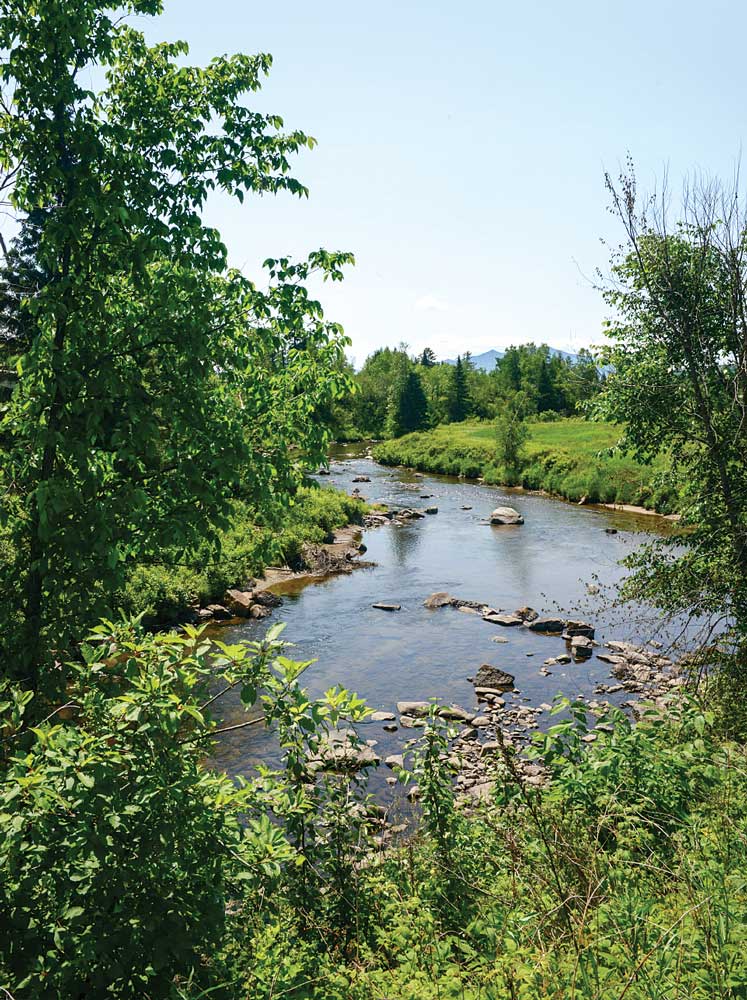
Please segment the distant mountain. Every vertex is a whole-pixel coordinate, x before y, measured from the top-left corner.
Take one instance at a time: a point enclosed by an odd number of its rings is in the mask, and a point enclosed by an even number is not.
[[[472,355],[471,361],[475,368],[481,369],[485,371],[491,371],[495,368],[496,361],[504,356],[505,352],[492,349],[477,355]],[[578,360],[578,355],[550,347],[550,355],[561,357],[574,363]],[[447,359],[446,363],[451,364],[455,364],[457,359]]]

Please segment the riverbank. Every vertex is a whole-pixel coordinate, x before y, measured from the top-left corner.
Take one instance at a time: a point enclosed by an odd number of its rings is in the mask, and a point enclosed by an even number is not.
[[[517,486],[530,490],[538,490],[574,502],[596,503],[636,507],[663,514],[673,514],[677,508],[677,494],[667,475],[668,468],[664,458],[645,466],[628,456],[611,453],[619,437],[619,429],[610,424],[594,423],[578,418],[566,418],[550,422],[531,422],[523,466],[518,474],[510,472],[496,462],[495,428],[493,422],[471,421],[441,426],[379,443],[373,449],[373,458],[385,465],[402,465],[422,471],[482,480],[489,485]]]
[[[299,489],[293,505],[286,510],[281,523],[272,525],[262,524],[248,504],[238,501],[234,502],[219,552],[196,552],[189,560],[179,561],[177,554],[165,553],[161,563],[135,566],[117,599],[117,605],[128,615],[142,614],[149,626],[167,625],[197,617],[213,605],[216,614],[200,616],[205,620],[220,619],[225,594],[229,589],[249,590],[270,566],[283,567],[290,575],[321,572],[318,561],[325,546],[335,548],[335,533],[346,527],[354,532],[362,526],[367,507],[364,502],[339,490],[312,483]]]

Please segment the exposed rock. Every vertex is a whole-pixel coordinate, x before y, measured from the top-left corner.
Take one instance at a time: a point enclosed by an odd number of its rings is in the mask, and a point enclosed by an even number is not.
[[[430,609],[435,609],[448,606],[456,606],[457,599],[446,592],[437,592],[430,595],[424,602],[424,607]]]
[[[355,771],[378,764],[381,759],[370,746],[360,743],[352,730],[332,731],[321,740],[317,756],[311,763],[319,770],[344,771]]]
[[[469,505],[462,505],[461,508],[462,510],[467,511],[474,509]]]
[[[468,605],[459,605],[457,609],[460,612],[474,615],[481,616],[482,613],[480,609],[472,607]]]
[[[371,606],[376,609],[392,612],[401,610],[401,606],[400,604],[381,602],[376,602]]]
[[[432,703],[426,701],[398,701],[396,706],[399,714],[403,716],[420,717],[428,716]]]
[[[606,527],[608,528],[605,528],[605,532],[609,535],[614,535],[618,533],[618,529],[610,527]]]
[[[487,716],[480,715],[482,716],[476,716],[471,720],[471,725],[476,728],[483,728],[488,726],[492,724],[492,720]]]
[[[230,589],[225,592],[223,599],[225,605],[236,617],[248,617],[254,600],[253,591],[244,591],[236,589]]]
[[[400,769],[404,768],[404,759],[402,754],[393,754],[386,757],[384,762],[386,766],[393,769],[395,768]]]
[[[561,653],[556,658],[558,664],[568,664],[572,662],[571,656],[566,653]]]
[[[322,476],[326,476],[330,475],[330,470],[327,468],[323,467],[319,467],[317,471],[317,475]]]
[[[222,605],[216,604],[210,604],[206,606],[206,610],[211,614],[212,618],[219,621],[229,619],[233,616],[232,612]]]
[[[353,477],[352,482],[357,483],[363,483],[371,481],[370,477],[365,475],[358,475]]]
[[[527,606],[520,608],[514,613],[525,622],[529,622],[537,620],[539,617],[539,613],[531,607]]]
[[[408,508],[403,508],[397,512],[396,516],[401,519],[409,520],[414,519],[420,519],[425,516],[422,511]]]
[[[394,721],[396,717],[393,713],[385,711],[374,711],[368,718],[373,722],[387,722]]]
[[[593,644],[592,640],[585,636],[581,635],[577,635],[572,638],[571,645],[572,654],[578,658],[587,658],[592,655],[593,648]]]
[[[430,515],[434,515],[438,513],[438,506],[429,506],[425,508],[425,514]]]
[[[569,620],[565,622],[564,637],[571,638],[575,636],[585,636],[593,640],[595,635],[595,630],[593,626],[586,622],[575,620]]]
[[[507,627],[517,626],[523,624],[523,620],[518,615],[512,614],[500,614],[492,612],[487,614],[483,615],[483,620],[491,624]]]
[[[490,638],[492,642],[500,644],[508,644],[509,640],[502,636],[494,636]]]
[[[447,720],[471,723],[473,719],[474,714],[457,705],[451,705],[440,708],[438,713],[440,717]]]
[[[394,723],[387,723],[382,726],[384,731],[389,733],[393,733],[397,731],[399,727]]]
[[[271,615],[271,608],[262,606],[263,605],[255,604],[250,608],[250,617],[256,620],[263,619]]]
[[[515,680],[514,676],[499,668],[489,664],[482,664],[477,673],[474,680],[474,684],[476,688],[504,689],[513,687]]]
[[[535,632],[546,634],[562,633],[565,630],[566,620],[554,617],[545,617],[543,618],[538,618],[528,623],[528,628]]]
[[[522,515],[512,507],[504,506],[495,508],[490,515],[490,523],[493,525],[520,525],[524,523],[524,519]]]
[[[254,592],[254,602],[264,607],[271,608],[275,608],[282,605],[282,599],[277,595],[267,590],[259,590]]]

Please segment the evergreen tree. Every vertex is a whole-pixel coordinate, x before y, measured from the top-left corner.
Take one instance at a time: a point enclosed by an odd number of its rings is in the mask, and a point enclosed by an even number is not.
[[[436,364],[436,356],[434,351],[427,346],[423,351],[418,363],[426,368],[433,368]]]
[[[458,356],[452,371],[448,414],[450,422],[461,422],[471,413],[471,404],[466,366],[462,360],[461,356]]]
[[[427,402],[420,377],[416,369],[409,367],[409,369],[403,369],[393,385],[390,397],[388,419],[388,430],[391,435],[397,437],[410,432],[422,429],[428,424],[428,411]]]

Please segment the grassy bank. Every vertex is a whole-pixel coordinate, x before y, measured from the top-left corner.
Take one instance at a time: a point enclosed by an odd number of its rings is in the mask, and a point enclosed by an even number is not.
[[[492,422],[469,421],[458,424],[442,425],[430,431],[415,433],[377,445],[373,453],[377,460],[388,465],[405,465],[423,471],[485,479],[487,483],[545,490],[575,502],[585,497],[590,502],[637,504],[666,514],[676,509],[676,493],[666,474],[668,469],[662,459],[646,466],[628,456],[604,453],[616,445],[620,430],[611,424],[594,423],[578,418],[567,418],[551,422],[532,422],[520,472],[510,472],[496,462],[495,428]]]
[[[347,524],[361,523],[366,505],[337,490],[309,485],[300,489],[279,525],[264,525],[248,505],[240,501],[234,501],[230,527],[223,536],[220,552],[202,551],[186,561],[169,561],[168,554],[157,564],[136,566],[116,600],[116,605],[129,615],[145,613],[147,621],[167,622],[175,620],[183,609],[196,602],[204,604],[220,600],[228,587],[243,586],[248,579],[261,575],[267,565],[300,566],[303,544],[329,542],[333,531]]]

